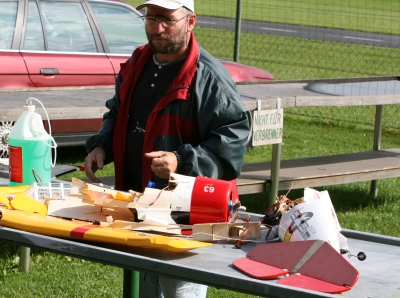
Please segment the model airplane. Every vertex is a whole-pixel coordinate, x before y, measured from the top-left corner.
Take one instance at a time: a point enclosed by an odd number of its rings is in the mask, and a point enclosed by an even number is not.
[[[286,242],[280,242],[258,245],[247,254],[245,258],[239,259],[233,262],[233,266],[251,277],[259,279],[271,279],[282,277],[277,282],[278,284],[291,286],[311,290],[329,293],[341,293],[350,290],[355,284],[359,277],[359,272],[339,253],[327,242],[320,240],[304,240],[306,241]]]
[[[113,189],[73,179],[72,183],[61,183],[45,185],[34,184],[21,187],[6,187],[0,189],[0,208],[2,208],[2,217],[0,225],[8,227],[51,236],[67,238],[80,238],[85,240],[151,248],[172,251],[184,251],[211,245],[210,244],[193,240],[161,236],[159,235],[174,234],[179,237],[181,233],[181,224],[188,224],[224,222],[229,222],[232,210],[236,203],[237,191],[230,182],[203,177],[191,177],[173,174],[170,179],[170,184],[167,189],[146,188],[143,193],[118,191]],[[152,232],[147,235],[141,231]]]

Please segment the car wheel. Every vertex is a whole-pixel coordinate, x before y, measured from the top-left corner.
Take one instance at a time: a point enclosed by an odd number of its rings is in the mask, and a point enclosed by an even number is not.
[[[14,123],[15,122],[10,122],[6,121],[8,122],[0,122],[0,158],[7,158],[9,157],[8,142],[8,137],[12,127],[13,127]]]

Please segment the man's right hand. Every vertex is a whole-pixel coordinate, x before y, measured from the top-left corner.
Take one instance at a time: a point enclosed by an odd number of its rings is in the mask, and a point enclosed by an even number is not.
[[[102,182],[96,177],[94,173],[99,169],[103,169],[105,157],[106,157],[105,151],[100,147],[95,147],[88,155],[85,159],[84,163],[86,176],[92,181],[98,183]]]

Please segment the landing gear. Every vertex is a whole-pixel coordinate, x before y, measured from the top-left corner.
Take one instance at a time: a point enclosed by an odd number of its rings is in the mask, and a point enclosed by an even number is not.
[[[340,253],[343,254],[348,254],[348,258],[354,257],[357,257],[358,260],[363,261],[366,259],[366,254],[364,252],[360,252],[356,255],[352,255],[349,250],[345,249],[340,249]]]

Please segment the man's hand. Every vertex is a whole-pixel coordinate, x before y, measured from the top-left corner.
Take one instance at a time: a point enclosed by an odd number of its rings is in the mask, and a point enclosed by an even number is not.
[[[105,151],[100,147],[95,147],[92,151],[85,159],[84,163],[86,176],[92,181],[98,183],[102,182],[93,174],[99,169],[103,169],[105,157],[106,157]]]
[[[152,160],[151,170],[159,177],[164,179],[168,179],[170,175],[170,173],[172,173],[176,172],[178,165],[177,157],[176,156],[173,152],[159,151],[153,151],[155,152],[146,153],[143,155],[147,158],[153,159]]]

